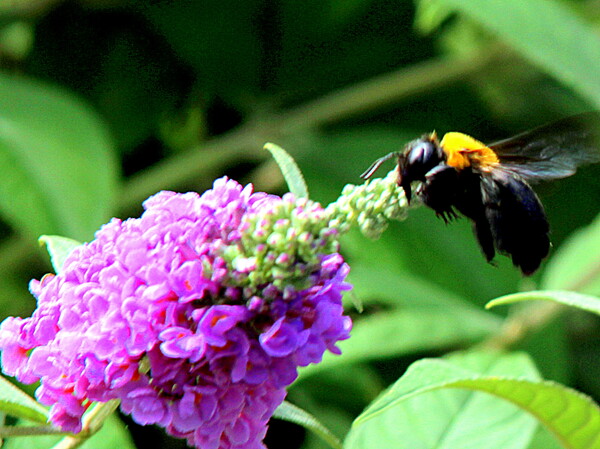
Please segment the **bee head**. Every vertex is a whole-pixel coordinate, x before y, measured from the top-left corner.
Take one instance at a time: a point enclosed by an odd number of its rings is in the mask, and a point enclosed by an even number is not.
[[[436,135],[434,131],[434,133],[422,136],[422,137],[407,144],[404,150],[398,157],[398,184],[404,189],[407,200],[410,202],[412,196],[411,183],[414,181],[424,181],[426,173],[436,166],[443,162],[443,153]]]
[[[369,179],[383,163],[395,157],[397,161],[398,184],[404,189],[406,198],[409,203],[412,197],[411,182],[416,181],[425,181],[425,176],[427,172],[444,161],[444,154],[438,140],[435,132],[422,136],[422,137],[407,144],[402,152],[393,152],[375,161],[360,177],[364,179]]]

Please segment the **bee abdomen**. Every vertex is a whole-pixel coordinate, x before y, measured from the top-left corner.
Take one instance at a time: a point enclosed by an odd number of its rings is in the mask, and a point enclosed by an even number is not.
[[[526,182],[517,176],[504,171],[496,170],[482,185],[486,215],[497,251],[510,255],[515,266],[519,267],[525,275],[529,275],[537,270],[543,259],[547,256],[550,246],[549,235],[549,225],[543,207],[536,194]]]

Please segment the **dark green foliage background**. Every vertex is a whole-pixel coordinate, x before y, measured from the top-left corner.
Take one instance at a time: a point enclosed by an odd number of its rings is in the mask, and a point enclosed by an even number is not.
[[[488,142],[561,117],[600,106],[600,23],[600,4],[595,1],[552,1],[550,11],[538,9],[540,0],[503,2],[502,19],[490,1],[325,0],[151,1],[121,0],[18,0],[0,4],[0,169],[5,187],[0,187],[0,213],[3,218],[0,245],[0,279],[2,315],[29,314],[35,305],[27,290],[27,281],[50,270],[47,258],[35,243],[39,234],[59,234],[82,240],[92,239],[94,231],[111,217],[138,216],[143,199],[161,189],[205,191],[215,178],[225,174],[244,183],[253,182],[257,189],[284,193],[281,175],[262,145],[269,140],[282,146],[296,159],[307,180],[312,198],[325,204],[334,200],[346,183],[360,183],[359,174],[375,159],[425,132],[464,131]],[[382,239],[372,242],[355,233],[344,239],[344,252],[352,266],[357,295],[366,305],[356,322],[384,320],[388,330],[345,365],[341,359],[307,374],[290,391],[290,400],[312,412],[342,438],[353,418],[415,359],[463,348],[490,335],[499,325],[494,315],[480,310],[493,297],[538,286],[545,269],[531,279],[523,279],[506,258],[498,257],[496,267],[485,263],[465,219],[447,226],[426,209],[412,209],[406,221],[392,224]],[[598,319],[573,312],[522,343],[544,375],[600,397]],[[555,254],[574,231],[590,223],[600,211],[600,166],[583,168],[575,177],[536,187],[550,219]],[[267,439],[269,448],[320,448],[322,443],[292,424],[275,421]],[[140,428],[125,417],[138,447],[185,447],[155,428]],[[544,38],[543,20],[547,20],[556,41]],[[563,39],[569,32],[579,36],[573,48]]]

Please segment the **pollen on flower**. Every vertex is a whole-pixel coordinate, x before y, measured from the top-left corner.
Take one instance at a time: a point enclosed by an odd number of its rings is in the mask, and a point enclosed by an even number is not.
[[[123,221],[115,219],[101,228],[92,241],[75,249],[65,262],[63,272],[30,283],[39,305],[30,318],[7,318],[0,327],[0,344],[4,372],[26,383],[41,382],[35,394],[41,403],[51,406],[50,419],[54,425],[74,433],[81,429],[81,416],[93,401],[121,400],[121,409],[141,425],[156,424],[198,448],[233,449],[265,449],[262,442],[271,416],[286,395],[285,389],[297,376],[297,367],[320,362],[325,349],[337,353],[336,342],[348,338],[352,321],[342,313],[341,296],[351,286],[344,281],[349,269],[338,251],[338,233],[319,204],[287,194],[282,198],[253,191],[223,177],[205,194],[161,192],[144,202],[145,212],[140,218]]]

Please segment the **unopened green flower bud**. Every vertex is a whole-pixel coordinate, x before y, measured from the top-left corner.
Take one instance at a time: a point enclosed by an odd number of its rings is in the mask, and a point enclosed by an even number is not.
[[[331,216],[330,226],[335,228],[342,232],[347,232],[351,226],[357,225],[363,234],[370,238],[378,238],[386,228],[389,220],[401,220],[405,218],[406,210],[408,205],[403,190],[397,183],[397,173],[394,169],[384,178],[375,178],[367,181],[361,185],[346,185],[337,201],[329,205],[326,210]]]

